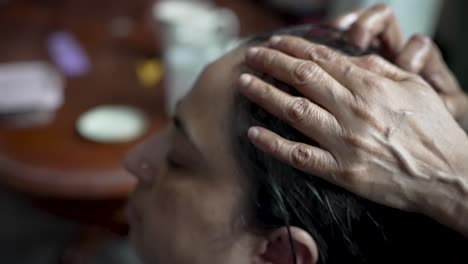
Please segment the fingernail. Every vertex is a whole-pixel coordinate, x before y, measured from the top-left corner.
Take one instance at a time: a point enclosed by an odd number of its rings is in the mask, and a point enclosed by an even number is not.
[[[255,47],[254,48],[250,48],[247,52],[247,56],[248,58],[252,58],[256,56],[255,55],[259,52],[259,49]]]
[[[248,131],[248,137],[251,139],[253,139],[257,138],[260,132],[259,129],[255,127],[251,127]]]
[[[240,76],[240,83],[242,86],[246,86],[251,82],[252,78],[253,77],[249,74],[245,74],[245,73]]]
[[[279,36],[274,36],[270,38],[269,43],[271,46],[275,46],[279,44],[281,42],[282,38]]]

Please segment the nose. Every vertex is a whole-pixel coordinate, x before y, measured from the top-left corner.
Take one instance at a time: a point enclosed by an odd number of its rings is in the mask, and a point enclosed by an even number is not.
[[[134,176],[138,179],[139,184],[143,183],[150,184],[152,180],[149,172],[148,171],[148,167],[147,161],[143,158],[143,154],[145,146],[144,147],[145,141],[136,146],[132,149],[130,151],[127,155],[125,159],[125,166],[126,170],[130,172]]]
[[[154,182],[155,178],[162,173],[164,162],[164,158],[167,152],[168,140],[165,140],[165,133],[160,133],[155,135],[134,147],[127,155],[125,159],[125,168],[138,179],[139,185],[146,186],[151,186]]]

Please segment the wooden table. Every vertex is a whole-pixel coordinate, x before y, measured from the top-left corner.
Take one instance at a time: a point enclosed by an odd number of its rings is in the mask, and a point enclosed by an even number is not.
[[[167,121],[163,111],[163,90],[161,85],[149,88],[142,87],[138,82],[135,72],[136,63],[147,56],[157,55],[157,40],[154,36],[149,10],[150,1],[80,1],[44,1],[16,2],[0,7],[0,62],[39,60],[49,60],[47,52],[46,41],[47,35],[60,29],[73,32],[91,57],[92,67],[90,74],[80,77],[67,79],[65,94],[65,103],[51,123],[43,127],[21,128],[0,124],[0,182],[22,191],[41,196],[65,199],[109,199],[124,198],[135,184],[135,180],[122,170],[121,162],[126,152],[135,142],[120,144],[101,144],[89,142],[78,135],[75,129],[76,120],[85,111],[100,104],[126,104],[136,106],[144,110],[151,119],[151,127],[147,135],[161,128]],[[243,34],[249,34],[276,27],[279,23],[257,6],[241,1],[220,1],[220,4],[227,5],[241,14]],[[128,38],[122,39],[111,36],[112,19],[125,16],[133,21],[135,30]]]
[[[122,16],[135,17],[136,23],[141,24],[137,17],[143,10],[130,10],[126,13],[118,14],[118,10],[125,10],[124,1],[119,1],[122,6],[118,8],[119,0],[111,5],[116,11],[93,9],[90,0],[87,7],[84,1],[57,1],[57,3],[35,4],[12,4],[0,9],[0,58],[0,62],[39,60],[48,60],[46,43],[48,34],[58,30],[64,30],[74,33],[90,56],[92,65],[90,73],[82,77],[66,79],[65,103],[50,124],[42,127],[20,128],[4,124],[0,130],[0,181],[19,190],[45,197],[53,197],[63,199],[109,199],[124,198],[132,189],[135,183],[134,178],[125,173],[121,166],[125,153],[135,142],[120,144],[101,144],[89,142],[78,135],[75,128],[76,121],[83,112],[95,106],[103,104],[121,104],[132,105],[142,109],[148,114],[151,124],[148,134],[157,130],[167,122],[163,112],[163,89],[159,87],[144,88],[138,82],[135,72],[137,62],[150,54],[157,47],[151,31],[137,34],[148,34],[148,40],[142,44],[136,38],[121,39],[112,37],[110,29],[113,17]]]
[[[122,161],[129,148],[166,124],[167,119],[164,113],[164,90],[161,83],[152,87],[144,87],[137,81],[136,68],[138,61],[150,57],[159,56],[158,42],[151,16],[151,0],[130,1],[124,0],[36,0],[24,1],[18,0],[0,5],[0,63],[37,60],[49,60],[46,44],[47,36],[54,31],[69,31],[75,35],[90,57],[92,65],[88,75],[66,79],[65,103],[55,114],[55,118],[45,126],[22,128],[0,122],[0,183],[30,195],[42,207],[56,214],[78,220],[88,226],[122,226],[123,222],[120,210],[128,194],[135,186],[135,179],[123,170]],[[150,119],[150,128],[145,135],[136,141],[122,144],[99,144],[88,141],[80,137],[75,129],[76,121],[82,113],[91,108],[103,104],[123,104],[135,106],[145,111]],[[250,1],[218,0],[218,4],[232,8],[240,16],[242,36],[273,29],[282,24],[277,18]],[[132,22],[132,30],[127,37],[112,36],[112,28],[116,18]]]

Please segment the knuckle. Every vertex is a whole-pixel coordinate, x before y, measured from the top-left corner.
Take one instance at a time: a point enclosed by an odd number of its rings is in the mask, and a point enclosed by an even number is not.
[[[432,39],[427,36],[419,33],[417,34],[412,35],[409,41],[414,44],[420,46],[418,47],[422,47],[433,44],[432,43]]]
[[[377,103],[368,103],[361,99],[358,99],[350,106],[350,110],[353,115],[359,119],[365,121],[367,127],[371,127],[376,130],[380,132],[385,131],[385,127],[379,119],[378,116],[381,111],[381,105]],[[357,149],[362,149],[367,144],[365,139],[362,137],[355,136],[344,136],[344,140],[351,146],[353,146]]]
[[[457,113],[458,108],[456,102],[453,98],[446,96],[441,98],[443,99],[442,100],[448,110],[452,115],[453,116],[457,114]]]
[[[262,50],[260,50],[257,55],[259,59],[260,58],[264,58],[263,61],[265,67],[268,68],[276,65],[278,56],[278,52],[276,51],[270,51],[266,52]]]
[[[383,65],[384,64],[384,60],[383,58],[379,56],[374,54],[369,54],[371,55],[367,55],[363,56],[363,60],[367,66],[368,65],[370,67],[379,67]]]
[[[280,153],[281,153],[282,149],[282,144],[280,140],[276,138],[275,138],[268,144],[267,149],[271,154],[276,155]]]
[[[363,76],[362,78],[362,82],[364,86],[364,89],[382,89],[384,85],[383,84],[384,80],[375,76]]]
[[[352,79],[356,77],[353,77],[354,73],[355,73],[354,66],[351,64],[346,64],[348,65],[343,66],[343,77],[347,79]]]
[[[352,35],[357,36],[362,36],[369,32],[370,30],[368,23],[365,23],[367,22],[363,20],[359,20],[353,24],[351,30]]]
[[[272,91],[272,87],[266,83],[257,80],[253,80],[249,85],[254,86],[257,91],[258,95],[261,99],[267,99],[271,97]]]
[[[292,102],[290,106],[287,111],[286,115],[287,121],[293,124],[296,123],[301,122],[310,112],[310,103],[307,99],[303,98],[297,98],[292,101]]]
[[[428,54],[433,53],[436,57],[438,61],[443,60],[441,52],[437,45],[434,42],[429,36],[422,34],[419,33],[412,35],[409,41],[410,45],[413,45],[415,51],[422,51],[427,53]],[[417,52],[412,52],[415,53]]]
[[[409,75],[408,78],[404,79],[403,82],[405,81],[407,82],[411,82],[419,84],[418,88],[419,87],[428,87],[428,84],[427,86],[428,82],[430,85],[430,81],[426,80],[421,76],[417,74],[413,74],[413,73]],[[429,87],[430,88],[432,89],[434,87]]]
[[[387,4],[383,3],[379,3],[371,7],[370,10],[381,13],[388,14],[392,14],[394,13],[392,9]]]
[[[366,144],[365,145],[365,140],[361,137],[354,134],[350,135],[348,135],[344,137],[345,142],[350,146],[351,146],[356,149],[363,149]]]
[[[347,15],[341,16],[337,18],[336,18],[329,22],[330,26],[337,29],[344,30],[346,29],[347,21],[349,20],[348,16],[349,16],[349,14]]]
[[[418,73],[418,70],[414,67],[413,62],[413,57],[403,56],[401,56],[396,59],[395,63],[403,69],[412,73]]]
[[[314,61],[329,62],[333,61],[335,57],[335,52],[330,49],[322,45],[318,45],[318,46],[310,48],[307,53],[309,59]]]
[[[305,146],[306,145],[298,144],[293,149],[291,153],[291,161],[294,166],[301,168],[308,166],[311,161],[312,154],[311,153],[310,149]]]
[[[362,170],[361,166],[351,165],[349,167],[342,170],[340,174],[342,174],[340,178],[342,183],[346,186],[355,186],[360,183],[360,175],[362,171]]]
[[[366,120],[368,119],[367,116],[369,115],[369,111],[371,110],[369,106],[362,102],[362,100],[356,100],[356,101],[350,108],[353,114],[354,114],[358,117]]]
[[[292,71],[292,79],[293,85],[303,86],[307,84],[317,74],[317,66],[315,63],[307,61],[302,61],[295,64],[295,65]]]

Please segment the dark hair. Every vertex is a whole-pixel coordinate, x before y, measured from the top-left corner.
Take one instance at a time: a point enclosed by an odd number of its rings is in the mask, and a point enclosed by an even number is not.
[[[282,226],[296,226],[306,230],[312,235],[318,244],[320,255],[319,263],[335,264],[344,263],[467,263],[468,243],[462,236],[421,215],[413,214],[382,206],[361,198],[347,191],[278,161],[265,154],[253,146],[247,138],[247,129],[254,125],[267,128],[290,140],[316,144],[296,130],[240,95],[236,93],[233,114],[233,144],[234,154],[242,173],[248,177],[251,187],[248,200],[249,224],[256,232],[266,232]],[[350,55],[361,55],[368,52],[362,52],[350,45],[341,37],[341,33],[324,27],[314,26],[302,26],[284,29],[256,37],[245,43],[249,45],[264,43],[270,36],[277,34],[297,35],[314,42],[323,44]],[[257,74],[263,79],[292,94],[300,95],[295,89],[268,76]]]

